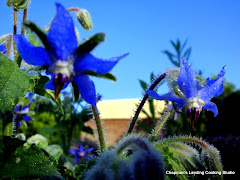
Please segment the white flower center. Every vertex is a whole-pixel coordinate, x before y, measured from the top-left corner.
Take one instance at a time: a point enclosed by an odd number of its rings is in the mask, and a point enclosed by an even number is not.
[[[53,74],[64,74],[69,78],[73,75],[74,71],[73,64],[72,66],[72,61],[69,61],[59,60],[57,61],[50,67],[49,72]]]
[[[85,154],[85,152],[80,152],[78,153],[80,157],[83,157]]]
[[[203,106],[205,106],[205,104],[203,100],[198,97],[193,97],[195,98],[189,98],[186,102],[186,107],[190,109],[193,108],[195,108],[199,110],[200,111],[201,111]]]

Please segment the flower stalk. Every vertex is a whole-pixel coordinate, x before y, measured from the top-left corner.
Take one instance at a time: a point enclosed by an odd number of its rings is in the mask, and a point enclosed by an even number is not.
[[[141,110],[143,107],[145,103],[149,96],[148,93],[145,93],[145,94],[139,106],[138,107],[134,116],[132,119],[131,123],[127,132],[127,135],[130,134],[133,130],[136,122],[141,111]],[[166,73],[164,73],[158,77],[149,88],[148,90],[152,90],[166,77]]]
[[[93,105],[91,106],[93,111],[96,124],[98,133],[99,140],[101,153],[102,151],[103,153],[106,149],[106,146],[104,137],[103,130],[101,122],[99,115],[99,113],[97,113],[97,110]]]
[[[11,56],[10,55],[12,42],[12,34],[9,35],[9,36],[7,50],[7,57]]]
[[[14,11],[14,15],[13,28],[13,34],[16,35],[17,33],[17,11]],[[17,56],[18,52],[17,54],[17,49],[15,44],[15,42],[13,46],[14,50],[14,61],[17,62],[18,57]]]
[[[25,8],[23,14],[23,21],[22,22],[26,21],[27,19],[28,8]],[[20,34],[25,35],[25,29],[22,25],[21,32],[22,33]]]
[[[68,12],[75,11],[79,11],[79,8],[73,8],[75,7],[67,9]]]
[[[164,125],[169,118],[173,111],[172,107],[169,107],[161,118],[161,119],[158,123],[156,127],[154,129],[152,133],[152,136],[157,137],[159,133],[162,129],[164,126]]]

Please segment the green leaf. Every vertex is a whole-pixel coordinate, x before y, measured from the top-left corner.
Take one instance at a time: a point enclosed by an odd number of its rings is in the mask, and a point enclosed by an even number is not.
[[[93,71],[85,71],[84,73],[87,75],[89,75],[101,78],[110,80],[115,81],[117,80],[115,76],[113,74],[109,73],[108,73],[101,75]]]
[[[190,56],[191,52],[191,47],[187,49],[184,54],[183,57],[188,60]]]
[[[84,132],[88,133],[93,135],[93,129],[91,127],[87,126],[83,126],[81,130]]]
[[[37,25],[32,22],[28,21],[24,21],[23,24],[24,26],[28,28],[32,31],[35,32],[42,42],[46,49],[49,49],[48,45],[47,36]]]
[[[140,110],[146,115],[148,119],[151,119],[151,117],[144,109]]]
[[[103,33],[98,33],[96,34],[87,40],[87,41],[80,45],[79,46],[77,49],[77,52],[78,54],[83,53],[88,53],[94,49],[99,43],[103,42],[105,38],[105,34]]]
[[[179,67],[180,65],[178,62],[173,59],[173,57],[177,57],[171,53],[170,52],[166,50],[167,51],[163,51],[163,53],[167,55],[169,59],[174,65]]]
[[[58,145],[54,144],[49,146],[48,146],[46,150],[51,156],[55,158],[55,159],[57,163],[59,159],[63,152],[62,148]]]
[[[12,61],[8,58],[0,53],[0,107],[1,111],[9,110],[12,111],[12,110],[18,101],[18,97],[23,97],[27,92],[32,90],[35,84],[33,79],[35,79],[33,77],[23,72],[18,68],[17,64]]]
[[[59,95],[57,99],[56,100],[55,102],[54,99],[54,91],[47,89],[44,88],[45,84],[49,81],[49,78],[45,76],[41,76],[36,85],[34,89],[34,93],[38,94],[42,96],[44,96],[52,100],[58,105],[59,109],[62,114],[64,113],[62,106],[62,102],[60,97]]]
[[[155,113],[154,100],[153,98],[149,98],[148,100],[149,104],[149,108],[152,115],[152,119],[151,120],[155,123],[156,122]]]
[[[0,109],[0,132],[2,132],[2,134],[0,134],[0,139],[1,139],[3,135],[10,136],[12,135],[12,124],[11,124],[13,117],[13,115],[11,111],[1,111]],[[0,143],[1,145],[1,141]]]
[[[7,161],[10,157],[12,153],[14,153],[17,148],[21,146],[26,142],[21,140],[20,140],[16,138],[12,138],[8,136],[3,136],[3,138],[1,144],[2,145],[0,150],[1,150],[0,156],[4,159],[0,162],[4,162],[3,163]],[[0,174],[1,174],[1,170],[0,169]],[[3,165],[2,163],[1,165]],[[0,176],[1,178],[1,175]]]
[[[180,50],[179,52],[180,49],[180,42],[181,41],[177,40],[176,45],[172,40],[170,41],[171,43],[179,54]]]
[[[186,40],[183,44],[181,48],[180,47],[180,52],[181,54],[183,50],[186,45],[188,40]]]
[[[156,78],[153,72],[151,72],[150,77],[150,82],[153,83],[154,82]]]
[[[16,153],[12,153],[8,161],[5,163],[2,175],[2,177],[7,178],[30,178],[30,179],[34,177],[35,178],[37,177],[42,179],[48,177],[53,177],[62,178],[57,169],[55,160],[44,150],[36,145],[33,144],[27,149],[23,147],[18,147],[15,152]]]
[[[149,126],[141,122],[137,122],[138,125],[145,131],[150,134],[151,132],[151,130]]]
[[[165,148],[161,149],[162,154],[164,158],[164,159],[168,166],[167,169],[170,170],[177,172],[178,170],[178,172],[183,171],[187,171],[186,169],[179,158],[172,152],[170,150],[168,147],[163,147]],[[176,174],[177,177],[181,180],[188,180],[188,175],[186,174]],[[171,178],[169,179],[173,179],[171,177],[176,175],[167,175]]]
[[[30,32],[27,33],[29,33],[28,38],[30,42],[33,46],[39,46],[40,42],[39,44],[39,40],[36,36],[31,30]]]
[[[79,98],[80,94],[79,90],[76,84],[77,83],[72,82],[73,91],[74,101],[77,102]]]
[[[29,148],[30,148],[32,144],[34,144],[39,147],[44,149],[48,146],[48,142],[47,138],[46,138],[43,136],[39,134],[35,134],[35,135],[30,137],[24,145],[24,147],[28,149]]]
[[[149,88],[148,87],[147,83],[141,80],[139,80],[141,86],[145,91]]]
[[[10,123],[8,123],[6,127],[4,129],[4,135],[7,136],[11,136],[12,134],[12,122]]]

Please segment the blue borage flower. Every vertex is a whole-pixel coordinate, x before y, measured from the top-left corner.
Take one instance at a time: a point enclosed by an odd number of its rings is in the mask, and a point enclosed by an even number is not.
[[[20,105],[17,104],[14,109],[15,121],[17,122],[16,126],[18,130],[19,129],[21,125],[21,120],[24,120],[26,122],[34,120],[27,114],[29,112],[29,108],[30,104],[23,106],[20,110]]]
[[[36,47],[32,45],[21,35],[15,35],[14,37],[17,48],[19,53],[24,60],[29,64],[40,66],[45,66],[47,69],[47,73],[51,73],[51,78],[49,82],[45,85],[45,88],[55,90],[55,100],[58,95],[60,91],[67,87],[69,83],[73,81],[77,86],[80,92],[83,99],[91,105],[96,106],[96,93],[94,84],[92,80],[84,73],[87,71],[93,71],[101,75],[108,73],[118,62],[121,59],[129,54],[126,54],[106,60],[100,59],[95,57],[89,53],[77,53],[77,45],[78,45],[73,22],[71,15],[65,10],[63,6],[57,3],[57,15],[52,21],[47,37],[48,46],[46,49],[41,47]]]
[[[0,44],[0,53],[5,54],[6,54],[7,51],[5,46],[3,45],[5,44]]]
[[[81,144],[78,150],[76,150],[70,149],[69,152],[73,155],[75,156],[75,162],[76,164],[80,162],[80,160],[86,159],[84,160],[86,160],[92,157],[88,156],[88,153],[92,152],[94,149],[95,148],[91,148],[84,150],[83,144],[82,146]]]
[[[224,87],[224,81],[223,77],[226,71],[226,66],[224,66],[216,79],[209,80],[209,78],[206,79],[206,86],[201,86],[197,80],[194,72],[191,67],[185,59],[181,57],[181,62],[179,74],[178,78],[176,83],[181,91],[182,97],[177,96],[174,92],[170,92],[164,95],[159,95],[154,91],[150,90],[146,92],[155,99],[160,100],[168,100],[176,103],[176,104],[180,109],[187,108],[187,115],[189,118],[191,124],[194,124],[203,108],[211,111],[214,113],[214,117],[216,117],[218,113],[218,109],[215,103],[209,101],[214,97],[218,96],[223,93]]]

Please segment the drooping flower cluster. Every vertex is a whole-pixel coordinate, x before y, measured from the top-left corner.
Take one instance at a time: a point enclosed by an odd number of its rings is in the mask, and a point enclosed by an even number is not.
[[[164,95],[159,95],[153,90],[147,91],[148,94],[155,99],[160,100],[166,100],[170,101],[175,102],[177,106],[181,109],[183,108],[187,108],[187,115],[189,119],[192,124],[196,121],[199,116],[202,109],[209,110],[213,112],[215,117],[216,117],[218,113],[218,109],[216,104],[210,101],[214,97],[218,96],[223,93],[224,87],[224,81],[223,77],[226,71],[226,66],[223,67],[217,78],[212,80],[206,79],[206,85],[202,87],[198,81],[197,81],[195,73],[191,67],[188,63],[186,59],[181,58],[181,64],[178,78],[176,83],[180,91],[181,97],[177,95],[173,92],[170,92]]]
[[[40,47],[36,47],[32,45],[21,35],[15,35],[14,37],[15,41],[18,51],[21,56],[27,63],[38,66],[43,66],[47,68],[47,72],[51,74],[51,78],[49,82],[44,87],[55,91],[55,99],[56,99],[61,90],[67,87],[70,82],[74,82],[77,86],[80,92],[83,99],[91,105],[96,106],[96,93],[94,84],[92,80],[84,73],[88,71],[93,71],[101,75],[108,73],[118,62],[121,59],[129,54],[125,54],[121,56],[112,58],[108,60],[99,59],[87,52],[77,52],[78,45],[73,22],[72,18],[68,11],[61,5],[57,3],[57,15],[53,20],[47,36],[46,37],[47,41],[47,45],[45,44],[45,48]]]
[[[83,144],[82,146],[81,144],[78,150],[76,150],[70,149],[69,152],[73,155],[75,156],[75,162],[76,164],[80,162],[80,160],[83,160],[84,159],[86,160],[91,157],[87,154],[93,151],[94,149],[95,148],[91,148],[84,150]]]

